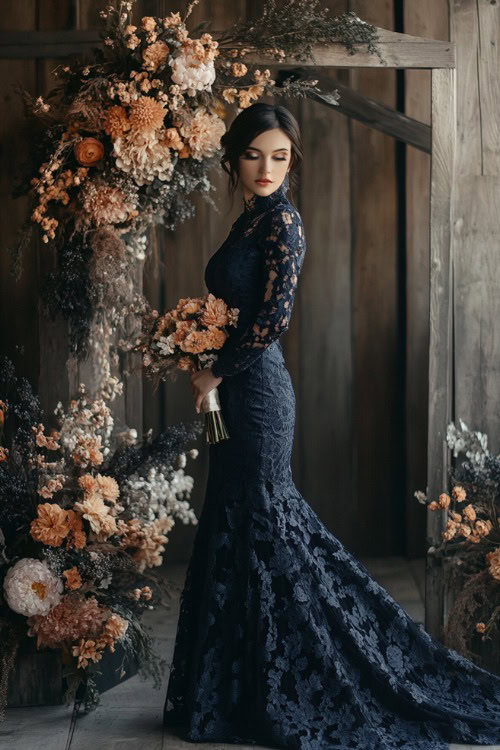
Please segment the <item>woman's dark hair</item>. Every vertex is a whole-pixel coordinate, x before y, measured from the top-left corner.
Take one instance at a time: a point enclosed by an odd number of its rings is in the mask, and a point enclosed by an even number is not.
[[[228,188],[228,194],[233,201],[235,191],[239,181],[239,158],[257,135],[270,129],[279,128],[290,138],[292,147],[289,171],[290,192],[293,198],[293,190],[297,183],[297,172],[303,159],[303,150],[299,127],[296,119],[288,109],[280,105],[258,102],[242,110],[235,118],[228,129],[221,138],[221,144],[225,150],[221,160],[221,165],[224,171],[229,175]]]

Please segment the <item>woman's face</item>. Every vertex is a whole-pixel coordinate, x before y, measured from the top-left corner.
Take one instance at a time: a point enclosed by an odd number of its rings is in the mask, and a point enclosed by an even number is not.
[[[282,183],[288,170],[291,158],[291,139],[279,128],[275,128],[263,132],[254,138],[247,148],[239,158],[239,175],[245,200],[249,200],[254,193],[261,196],[267,196],[276,190]],[[259,182],[259,180],[267,180],[267,182]]]

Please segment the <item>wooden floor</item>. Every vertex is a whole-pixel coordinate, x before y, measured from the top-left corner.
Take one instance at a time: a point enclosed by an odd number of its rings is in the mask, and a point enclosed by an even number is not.
[[[102,695],[100,707],[92,713],[80,715],[75,723],[71,723],[72,710],[63,706],[50,707],[8,708],[5,722],[0,723],[0,750],[191,750],[196,747],[205,750],[227,750],[232,747],[239,750],[266,750],[255,746],[186,742],[163,729],[162,718],[168,675],[167,669],[161,691],[155,690],[149,681],[144,682],[137,675]],[[417,622],[424,622],[424,560],[408,561],[402,558],[361,559],[373,576]],[[173,649],[178,611],[178,597],[170,609],[149,613],[147,619],[158,639],[157,650],[169,661]],[[164,573],[181,587],[185,573],[185,565],[167,567]],[[473,746],[451,744],[450,749],[465,750]],[[488,747],[498,750],[500,745]]]

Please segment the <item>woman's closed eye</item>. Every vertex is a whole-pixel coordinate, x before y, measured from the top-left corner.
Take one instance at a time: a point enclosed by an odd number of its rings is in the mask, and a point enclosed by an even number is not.
[[[248,159],[249,160],[255,160],[259,158],[260,157],[250,154],[244,154],[244,158]],[[287,157],[274,157],[274,160],[281,161],[285,161]]]

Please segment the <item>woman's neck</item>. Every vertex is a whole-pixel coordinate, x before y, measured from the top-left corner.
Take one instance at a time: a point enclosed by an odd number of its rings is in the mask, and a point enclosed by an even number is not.
[[[288,172],[287,172],[283,181],[278,188],[271,193],[265,196],[255,193],[251,193],[244,191],[243,196],[244,212],[250,214],[255,214],[267,210],[276,204],[283,200],[287,200],[287,191],[289,187],[289,181]],[[250,196],[247,198],[244,196],[246,195]]]

